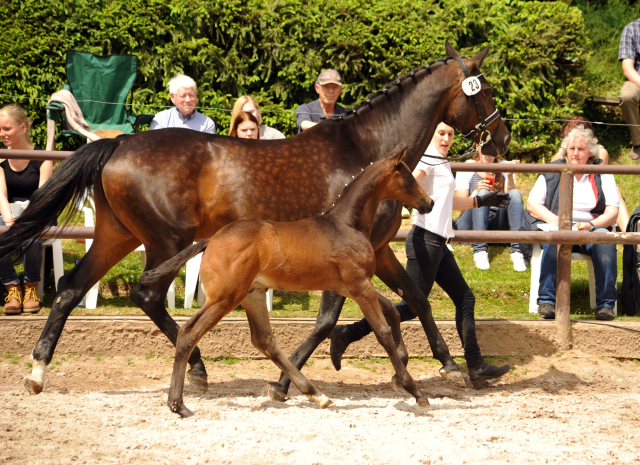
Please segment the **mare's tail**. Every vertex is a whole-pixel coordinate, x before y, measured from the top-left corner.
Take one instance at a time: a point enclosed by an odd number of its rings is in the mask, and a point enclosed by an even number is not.
[[[145,271],[140,278],[140,283],[144,285],[148,285],[161,280],[171,275],[175,275],[189,260],[197,255],[206,248],[210,239],[206,238],[201,240],[198,242],[193,244],[162,264],[156,268],[151,270]]]
[[[84,199],[87,190],[91,187],[100,185],[103,168],[114,152],[122,142],[122,139],[102,139],[83,146],[61,164],[48,181],[31,196],[30,203],[23,213],[18,217],[13,226],[0,236],[0,259],[17,250],[27,241],[41,237],[46,227],[54,221],[62,212],[70,201],[76,203]],[[72,212],[62,223],[68,223],[73,216]]]

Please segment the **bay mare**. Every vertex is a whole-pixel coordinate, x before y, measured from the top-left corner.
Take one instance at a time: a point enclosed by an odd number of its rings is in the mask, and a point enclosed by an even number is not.
[[[58,282],[58,291],[42,334],[33,351],[33,373],[25,378],[26,389],[37,395],[44,388],[44,375],[68,316],[92,286],[114,265],[143,243],[147,252],[146,271],[155,268],[201,238],[208,238],[225,225],[239,219],[299,220],[327,210],[349,181],[366,166],[383,158],[400,143],[407,147],[406,163],[413,171],[432,138],[437,125],[442,121],[466,134],[495,110],[490,87],[484,76],[479,78],[483,90],[473,97],[466,96],[461,87],[465,77],[461,64],[453,59],[460,54],[447,42],[445,46],[448,58],[421,67],[390,83],[340,120],[328,120],[296,136],[278,141],[254,141],[200,133],[185,129],[155,130],[113,140],[100,140],[84,146],[63,162],[47,183],[32,196],[30,205],[8,231],[0,237],[0,258],[16,250],[27,241],[41,235],[49,222],[60,214],[70,202],[78,202],[92,186],[96,205],[96,230],[92,247],[77,266]],[[401,224],[401,202],[385,201],[380,204],[370,238],[376,255],[376,275],[393,291],[399,294],[419,317],[435,357],[443,364],[443,374],[461,374],[434,322],[428,300],[416,286],[388,246]],[[130,296],[175,346],[178,327],[163,305],[173,275],[155,283],[136,285]],[[314,331],[289,358],[299,370],[318,345],[329,335],[339,316],[345,298],[325,290]],[[498,117],[486,127],[492,138],[483,146],[483,154],[498,156],[506,152],[511,136]],[[188,378],[196,388],[207,390],[207,374],[197,346],[189,358]],[[472,76],[481,75],[480,67],[490,48],[462,61]],[[283,399],[291,382],[282,374],[279,383]],[[478,143],[487,134],[479,130],[472,139]]]
[[[378,206],[383,199],[394,199],[405,203],[425,214],[432,210],[433,202],[420,186],[410,170],[401,160],[406,151],[399,147],[390,156],[371,165],[348,186],[330,211],[293,222],[277,222],[265,220],[240,220],[225,226],[210,239],[204,239],[186,249],[156,269],[143,273],[141,282],[147,284],[175,274],[190,259],[206,248],[200,269],[200,275],[207,299],[202,308],[179,330],[168,404],[171,410],[185,417],[193,414],[185,405],[182,397],[187,359],[199,340],[239,304],[243,305],[249,321],[252,343],[287,375],[303,394],[325,408],[332,405],[330,399],[316,388],[286,357],[279,347],[272,332],[265,297],[268,288],[298,290],[328,290],[356,301],[390,358],[396,372],[396,379],[416,400],[419,406],[429,406],[428,398],[417,386],[406,368],[408,356],[402,340],[398,314],[390,301],[377,294],[372,283],[376,261],[370,238],[373,222]],[[394,334],[386,322],[385,318],[394,322]]]

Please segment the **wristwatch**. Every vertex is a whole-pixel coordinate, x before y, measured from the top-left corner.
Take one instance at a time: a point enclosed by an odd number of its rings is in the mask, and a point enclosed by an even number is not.
[[[590,232],[594,232],[596,229],[595,224],[594,226],[593,222],[590,221],[589,223],[591,226]]]

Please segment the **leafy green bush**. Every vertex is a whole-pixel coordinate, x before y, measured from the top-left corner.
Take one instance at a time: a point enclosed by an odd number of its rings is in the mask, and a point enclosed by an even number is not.
[[[563,2],[530,2],[518,0],[355,0],[298,2],[290,0],[125,0],[26,0],[3,2],[0,6],[0,51],[0,93],[45,99],[64,84],[64,56],[69,48],[101,54],[134,53],[141,61],[132,112],[154,112],[142,105],[171,105],[165,84],[178,71],[192,76],[199,83],[199,105],[224,109],[203,111],[214,119],[222,134],[229,126],[230,109],[238,96],[247,93],[256,96],[264,110],[265,122],[292,136],[295,132],[295,115],[285,111],[317,98],[312,86],[320,69],[332,67],[340,71],[346,86],[341,101],[349,106],[412,68],[442,57],[446,37],[469,56],[491,43],[492,51],[483,67],[495,90],[496,101],[506,117],[529,118],[571,116],[581,109],[585,87],[583,79],[587,42],[580,10]],[[555,144],[558,125],[517,122],[509,123],[513,131],[513,151],[539,157],[546,144]],[[45,143],[44,100],[22,100],[35,120],[34,141]],[[16,99],[0,96],[2,104]]]

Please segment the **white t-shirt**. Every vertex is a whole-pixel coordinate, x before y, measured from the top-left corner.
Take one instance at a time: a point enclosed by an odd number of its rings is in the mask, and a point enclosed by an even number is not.
[[[574,176],[573,199],[573,205],[572,222],[589,222],[597,217],[589,212],[596,206],[596,197],[590,179],[590,175],[584,174],[579,182]],[[601,185],[605,198],[605,205],[619,207],[619,200],[614,176],[611,174],[601,174]],[[545,205],[547,191],[545,177],[541,175],[537,180],[529,195],[528,200]]]
[[[440,159],[427,157],[422,157],[421,161],[417,164],[417,168],[427,174],[418,181],[420,185],[434,202],[433,210],[427,214],[416,213],[413,224],[433,233],[447,238],[454,237],[454,231],[452,225],[453,196],[456,183],[448,161],[444,161],[444,158]],[[435,156],[442,157],[435,148],[430,145],[424,153]]]

